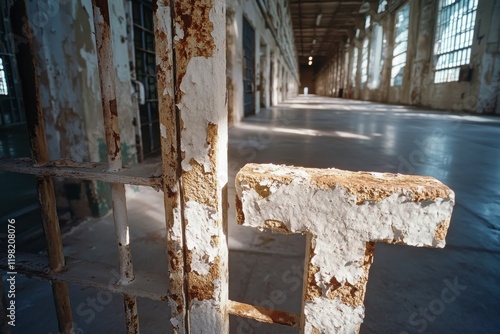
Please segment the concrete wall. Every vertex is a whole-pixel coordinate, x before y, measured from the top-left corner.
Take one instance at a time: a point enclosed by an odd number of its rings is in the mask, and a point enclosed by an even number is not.
[[[349,74],[347,78],[347,95],[358,99],[428,107],[432,108],[480,113],[499,113],[500,68],[499,43],[500,21],[496,20],[500,15],[500,2],[491,0],[479,0],[476,17],[473,41],[471,48],[470,66],[472,70],[472,77],[470,81],[463,81],[440,83],[434,83],[434,72],[435,68],[433,52],[437,13],[437,2],[432,0],[410,0],[406,2],[400,0],[400,6],[410,2],[410,14],[407,59],[403,74],[403,82],[401,86],[390,86],[390,80],[394,42],[395,11],[401,7],[395,7],[383,14],[376,14],[376,4],[372,2],[372,25],[367,29],[360,23],[360,34],[346,46],[349,62],[347,66],[350,74],[356,67],[358,71],[354,81]],[[341,55],[335,55],[320,73],[316,81],[317,91],[326,95],[335,90],[335,83],[338,79],[328,80],[329,75],[338,76],[335,72],[335,63],[341,61]],[[370,39],[369,76],[368,85],[361,85],[360,76],[362,57],[362,44],[365,36]],[[376,37],[377,33],[374,23],[381,24],[387,43],[381,60],[376,58],[371,43]],[[372,74],[375,67],[381,72],[380,80],[376,85],[372,84]],[[353,64],[353,49],[358,48],[358,64]],[[379,69],[379,62],[383,60],[383,67]],[[324,83],[328,87],[321,87]]]
[[[52,1],[48,7],[44,1],[28,1],[29,22],[35,33],[35,46],[38,54],[37,65],[40,78],[40,88],[45,119],[47,137],[51,159],[70,159],[76,161],[107,162],[102,113],[100,87],[98,71],[91,1]],[[110,9],[116,78],[117,99],[121,130],[121,143],[124,164],[136,164],[135,132],[132,123],[135,112],[132,103],[125,7],[124,0],[111,1]],[[69,207],[74,216],[103,215],[111,208],[106,184],[98,182],[67,180],[60,180],[57,184],[58,206]]]
[[[255,113],[259,112],[261,107],[269,107],[297,94],[299,86],[298,75],[298,68],[291,24],[291,18],[287,1],[283,0],[268,1],[256,0],[227,0],[226,6],[227,20],[226,27],[227,87],[229,123],[234,124],[243,119],[244,109],[243,72],[244,61],[243,38],[243,18],[246,18],[255,30],[255,76],[254,80],[255,92]]]

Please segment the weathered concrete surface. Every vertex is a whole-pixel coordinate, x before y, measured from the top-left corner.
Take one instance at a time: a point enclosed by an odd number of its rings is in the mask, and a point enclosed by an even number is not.
[[[444,247],[446,232],[448,228],[454,203],[454,192],[434,178],[393,174],[359,172],[355,173],[334,169],[311,169],[273,165],[247,164],[236,176],[237,199],[236,203],[238,223],[260,229],[269,229],[283,233],[307,233],[309,253],[306,257],[307,267],[305,286],[305,301],[304,308],[306,333],[353,333],[357,331],[364,316],[363,303],[370,266],[373,260],[374,242],[395,243],[415,246]]]

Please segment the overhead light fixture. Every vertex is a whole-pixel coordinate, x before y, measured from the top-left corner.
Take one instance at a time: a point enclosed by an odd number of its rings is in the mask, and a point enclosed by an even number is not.
[[[366,13],[370,11],[370,3],[365,1],[365,2],[360,6],[359,13]]]
[[[312,42],[313,45],[316,44],[316,39],[313,39]]]
[[[316,26],[319,26],[321,21],[322,15],[321,11],[320,11],[317,16],[316,19]]]
[[[312,61],[313,57],[311,56],[309,56],[308,60],[309,58],[309,61]]]

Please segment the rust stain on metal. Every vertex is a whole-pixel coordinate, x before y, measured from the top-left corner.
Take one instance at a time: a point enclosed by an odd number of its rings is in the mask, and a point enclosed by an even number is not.
[[[339,297],[345,305],[355,307],[363,305],[364,299],[366,292],[366,286],[368,279],[370,267],[373,261],[373,256],[375,248],[375,242],[367,242],[366,245],[365,255],[363,259],[361,259],[364,272],[364,274],[354,286],[348,282],[341,283],[333,276],[330,282],[331,287],[327,294],[327,298],[332,299]]]
[[[236,220],[238,224],[243,225],[245,221],[245,218],[242,205],[242,202],[238,195],[237,197],[236,195],[235,205],[236,213]]]
[[[382,173],[376,176],[371,173],[365,172],[354,172],[335,169],[322,169],[294,167],[294,170],[307,173],[311,183],[322,189],[330,189],[334,187],[339,186],[352,195],[356,196],[358,205],[368,201],[379,202],[395,193],[402,191],[409,191],[412,195],[412,201],[417,202],[439,198],[449,198],[453,191],[432,177],[422,176]],[[252,189],[262,189],[259,193],[264,199],[268,193],[263,188],[260,182],[270,177],[267,173],[256,172],[262,167],[257,164],[248,164],[237,174],[237,180],[245,180]],[[288,175],[273,175],[273,180],[284,185],[290,184],[297,176],[289,173]]]
[[[205,205],[217,208],[219,200],[217,195],[219,188],[217,177],[217,153],[216,149],[218,142],[218,126],[210,122],[207,127],[207,137],[206,142],[209,148],[208,156],[210,160],[211,172],[205,172],[204,167],[192,158],[190,162],[192,169],[183,173],[184,195],[186,202],[192,200]]]
[[[444,240],[445,240],[446,236],[450,223],[450,219],[446,219],[448,220],[443,221],[438,227],[435,232],[435,238],[438,243]]]
[[[188,294],[189,300],[192,300],[196,298],[199,300],[210,300],[214,298],[215,286],[213,281],[220,279],[220,259],[217,255],[210,267],[208,275],[201,275],[191,270],[190,265],[192,262],[192,252],[188,250],[187,253],[187,263],[186,267],[188,278],[188,285],[189,289]]]
[[[306,268],[307,271],[304,276],[304,280],[305,280],[303,296],[306,301],[312,301],[316,298],[320,297],[322,294],[322,289],[318,286],[316,281],[315,274],[319,272],[320,268],[316,266],[311,263],[312,259],[314,256],[314,250],[315,238],[310,234],[306,234],[307,242],[308,248],[307,246],[309,256],[307,262]]]
[[[106,22],[106,19],[107,17],[109,22],[109,16],[110,18],[109,11],[108,0],[92,0],[93,5],[99,9]]]
[[[230,301],[228,307],[228,313],[234,315],[247,318],[253,319],[262,322],[274,324],[279,324],[291,327],[298,327],[300,323],[300,316],[296,314],[278,310],[269,309],[259,306],[252,305],[234,301]]]
[[[139,321],[137,309],[137,304],[136,297],[126,294],[123,295],[124,301],[125,313],[126,317],[127,333],[130,334],[139,334]]]
[[[264,227],[271,229],[274,231],[284,234],[290,234],[294,233],[290,231],[283,222],[275,220],[266,220],[264,224]]]
[[[74,325],[72,318],[72,312],[70,300],[69,296],[69,292],[67,283],[63,282],[56,281],[52,281],[52,290],[55,304],[56,308],[56,312],[59,324],[59,330],[62,332],[60,333],[69,334],[73,333]]]
[[[321,297],[322,293],[321,289],[317,284],[316,280],[315,275],[320,269],[316,266],[310,263],[309,263],[307,275],[307,285],[305,295],[305,299],[308,301],[312,301],[317,298]]]
[[[117,103],[116,99],[114,99],[109,101],[109,106],[111,115],[118,117],[117,108]]]
[[[210,12],[213,7],[213,0],[199,0],[195,1],[177,1],[174,3],[175,9],[175,23],[178,24],[183,31],[183,37],[176,41],[176,49],[177,55],[176,59],[177,81],[177,87],[179,87],[186,72],[188,64],[193,57],[204,57],[208,58],[212,56],[215,45],[212,34],[214,28],[209,16]],[[178,94],[181,95],[181,93],[178,89]]]
[[[216,174],[212,171],[205,174],[204,167],[193,159],[190,161],[191,170],[183,172],[184,197],[186,202],[191,201],[195,201],[201,204],[216,208],[218,203],[217,194],[217,185]]]

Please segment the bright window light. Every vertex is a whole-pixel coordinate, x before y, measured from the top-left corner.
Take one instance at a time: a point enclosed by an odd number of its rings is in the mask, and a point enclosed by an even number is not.
[[[352,74],[351,81],[354,88],[356,85],[356,79],[358,63],[358,47],[355,46],[353,52],[353,57],[352,70]]]
[[[397,11],[396,15],[395,30],[395,41],[394,46],[392,66],[391,73],[391,86],[401,86],[403,79],[403,74],[406,62],[407,54],[408,36],[409,18],[410,6],[408,2],[407,4]]]
[[[457,81],[459,78],[460,65],[470,64],[471,45],[472,45],[475,23],[478,0],[440,0],[438,5],[437,26],[435,38],[434,52],[435,58],[435,70],[434,83]]]
[[[379,3],[379,4],[377,12],[380,13],[384,12],[386,9],[387,4],[387,0],[380,0]]]
[[[369,43],[368,38],[365,38],[363,42],[362,54],[361,67],[361,83],[362,85],[366,83],[368,79],[368,63],[369,49],[368,47]]]
[[[8,89],[5,70],[3,63],[3,60],[0,56],[0,95],[7,95],[9,94]]]

